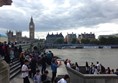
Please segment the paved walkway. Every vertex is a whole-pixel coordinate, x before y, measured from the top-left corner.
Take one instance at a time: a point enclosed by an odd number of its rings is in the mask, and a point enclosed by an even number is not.
[[[19,74],[14,78],[11,80],[10,79],[10,83],[23,83],[23,78],[21,77],[21,73]],[[30,80],[30,83],[33,83],[33,80],[32,79],[28,79]]]
[[[19,74],[14,78],[11,80],[10,79],[10,83],[23,83],[23,79],[21,75],[21,73]],[[51,78],[52,74],[51,73],[51,69],[49,65],[48,68],[46,70],[50,71],[49,72],[48,76]],[[29,77],[30,83],[33,83],[33,80],[30,78]],[[40,68],[39,68],[40,70],[42,69]]]

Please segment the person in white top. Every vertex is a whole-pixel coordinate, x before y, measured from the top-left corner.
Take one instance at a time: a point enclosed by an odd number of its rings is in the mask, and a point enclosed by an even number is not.
[[[97,66],[95,66],[94,73],[95,74],[99,74],[98,69],[97,71]]]
[[[70,78],[69,75],[65,75],[63,79],[62,77],[57,83],[68,83],[68,79]]]
[[[67,67],[71,68],[71,61],[69,59],[67,62],[67,66],[66,64]]]
[[[97,64],[96,64],[98,72],[100,73],[101,71],[101,67],[99,62],[97,60]]]
[[[22,66],[21,72],[22,71],[23,83],[30,83],[29,79],[28,78],[28,74],[30,70],[31,72],[31,69],[28,69],[27,64],[28,66],[29,61],[27,60],[25,60],[23,65]]]

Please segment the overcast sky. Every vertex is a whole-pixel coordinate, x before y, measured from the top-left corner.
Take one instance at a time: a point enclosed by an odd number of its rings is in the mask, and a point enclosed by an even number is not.
[[[29,32],[28,34],[29,28],[29,22],[32,15],[35,25],[35,32],[36,30],[35,37],[38,38],[45,38],[48,32],[51,33],[58,33],[62,32],[64,36],[68,33],[72,33],[73,32],[77,34],[80,34],[85,32],[88,33],[92,32],[96,34],[97,36],[101,34],[114,34],[118,32],[118,0],[13,0],[13,2],[11,6],[6,6],[0,7],[0,32],[2,33],[6,33],[7,30],[19,31],[23,31],[23,36],[29,36]]]

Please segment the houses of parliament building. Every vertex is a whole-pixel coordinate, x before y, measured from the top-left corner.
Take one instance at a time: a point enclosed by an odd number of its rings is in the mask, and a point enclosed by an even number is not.
[[[33,20],[32,16],[29,23],[29,38],[25,37],[22,37],[22,32],[20,31],[16,31],[16,35],[14,35],[13,31],[9,30],[8,32],[7,30],[8,42],[16,42],[20,43],[25,42],[30,42],[35,40],[35,25],[33,21]]]

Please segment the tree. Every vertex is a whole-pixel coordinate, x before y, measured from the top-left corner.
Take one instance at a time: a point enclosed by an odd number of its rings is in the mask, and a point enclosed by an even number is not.
[[[90,44],[99,44],[99,43],[98,39],[90,39]]]
[[[63,38],[59,38],[54,42],[57,44],[63,44],[64,43],[64,39]]]
[[[77,39],[76,38],[72,38],[71,44],[72,42],[72,44],[76,44],[77,43]]]
[[[118,37],[112,36],[110,36],[106,38],[104,37],[100,37],[99,40],[100,44],[107,45],[113,45],[118,44]]]
[[[107,38],[103,37],[100,37],[99,39],[99,43],[105,45],[106,45],[107,41]]]
[[[90,39],[86,39],[88,38],[84,39],[81,39],[81,43],[85,44],[89,44],[90,43]]]

